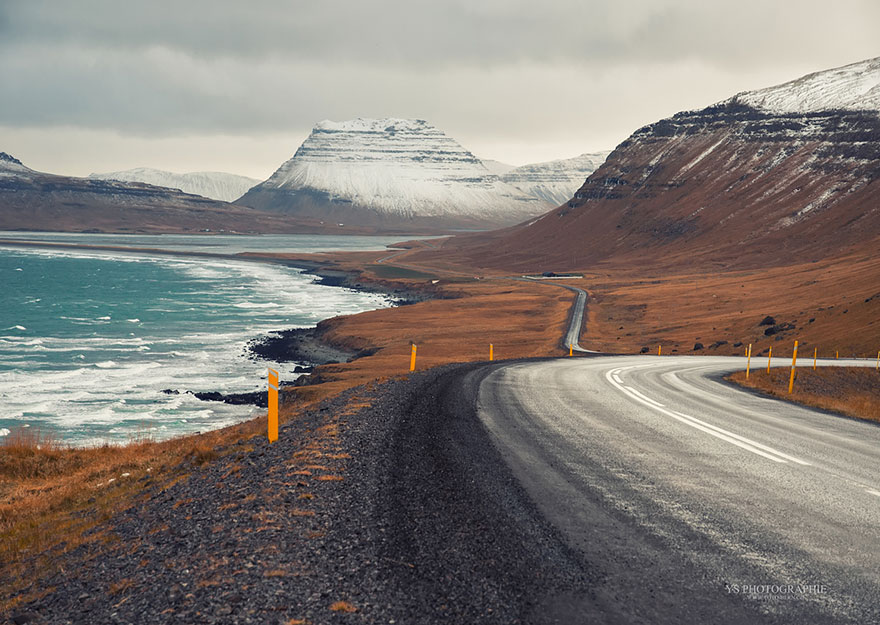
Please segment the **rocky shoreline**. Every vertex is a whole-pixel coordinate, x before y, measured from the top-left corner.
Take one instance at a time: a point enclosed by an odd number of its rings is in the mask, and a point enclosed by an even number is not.
[[[324,319],[314,327],[284,329],[251,339],[244,350],[250,360],[262,360],[272,363],[302,363],[294,369],[294,373],[303,374],[291,381],[282,380],[281,385],[287,393],[294,392],[292,388],[321,383],[320,374],[313,374],[314,369],[322,365],[348,362],[376,353],[378,348],[351,350],[331,343],[325,338],[328,328]],[[364,279],[362,275],[355,272],[327,268],[324,264],[307,261],[293,261],[277,258],[276,262],[301,269],[307,274],[315,276],[315,282],[322,285],[384,295],[393,301],[393,306],[403,306],[443,296],[432,284],[423,288],[409,287],[405,288],[398,284]],[[249,404],[264,408],[268,406],[268,396],[266,391],[226,394],[215,391],[191,393],[203,401],[221,401],[228,404],[243,405]]]

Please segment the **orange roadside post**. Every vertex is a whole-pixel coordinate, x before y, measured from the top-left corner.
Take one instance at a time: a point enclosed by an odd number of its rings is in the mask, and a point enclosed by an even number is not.
[[[274,442],[278,437],[278,420],[279,386],[279,372],[269,367],[268,372],[268,439],[270,443]]]
[[[797,339],[794,343],[793,355],[788,393],[791,394],[793,390],[793,385],[795,377],[797,354],[798,343]]]
[[[772,352],[772,345],[769,349],[768,358],[767,369],[767,373],[769,374],[771,366]]]
[[[489,344],[489,360],[492,361],[494,360],[493,345],[494,344]]]
[[[411,350],[410,371],[411,372],[415,371],[416,359],[417,346],[413,342]]]
[[[750,378],[749,377],[750,369],[750,363],[752,348],[752,344],[749,344],[747,351],[747,358],[746,379]]]

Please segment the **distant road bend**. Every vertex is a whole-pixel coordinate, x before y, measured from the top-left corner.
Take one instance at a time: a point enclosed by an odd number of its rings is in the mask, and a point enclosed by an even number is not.
[[[513,278],[519,281],[523,281],[558,287],[574,292],[576,297],[571,307],[569,315],[569,325],[563,337],[563,347],[567,349],[570,345],[573,351],[584,353],[600,353],[596,351],[584,348],[579,345],[580,334],[584,323],[584,318],[588,294],[584,289],[553,281],[530,278]]]
[[[546,618],[549,622],[739,623],[878,623],[880,614],[880,427],[761,397],[724,383],[719,377],[744,366],[744,359],[725,357],[607,356],[603,357],[505,363],[470,371],[461,382],[475,396],[476,412],[503,459],[539,511],[597,580],[586,594],[573,593],[554,600]],[[862,361],[833,361],[837,364],[866,364]]]

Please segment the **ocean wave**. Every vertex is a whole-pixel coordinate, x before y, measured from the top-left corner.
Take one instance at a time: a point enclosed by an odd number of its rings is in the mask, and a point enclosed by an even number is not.
[[[9,435],[10,434],[10,430],[6,428],[0,428],[0,436],[2,436],[4,437]]]
[[[6,330],[14,330],[12,329],[23,331],[27,330],[27,328],[23,326],[19,325],[14,325],[3,329]]]
[[[0,340],[11,345],[32,346],[40,345],[44,342],[39,338],[24,338],[13,336],[0,336]]]
[[[233,304],[236,308],[253,309],[257,309],[276,308],[280,306],[280,304],[273,302],[262,302],[264,303],[246,301]]]

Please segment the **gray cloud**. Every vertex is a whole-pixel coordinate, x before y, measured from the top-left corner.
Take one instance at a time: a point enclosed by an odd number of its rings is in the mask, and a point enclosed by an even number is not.
[[[817,0],[788,1],[742,0],[735,5],[692,0],[544,0],[294,0],[226,1],[6,0],[0,4],[0,127],[29,128],[75,127],[153,138],[306,132],[316,120],[371,116],[425,117],[469,145],[572,142],[588,149],[610,147],[638,126],[683,109],[705,105],[734,93],[879,54],[876,44],[880,7],[875,0],[839,0],[832,9]]]
[[[692,0],[632,0],[614,3],[594,0],[555,0],[538,3],[522,0],[297,0],[263,0],[244,3],[215,0],[124,2],[117,0],[7,0],[1,8],[5,45],[34,41],[47,45],[67,44],[116,50],[165,47],[204,57],[235,56],[262,58],[277,56],[294,60],[350,61],[407,65],[484,64],[530,61],[594,62],[598,60],[657,61],[697,55],[720,62],[733,58],[742,63],[766,62],[768,50],[788,60],[812,56],[861,41],[873,43],[880,11],[874,0],[839,0],[832,9],[818,0],[781,1],[741,0],[735,5]]]

